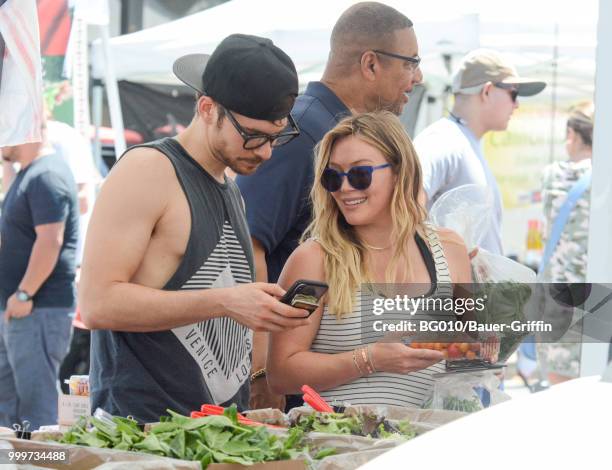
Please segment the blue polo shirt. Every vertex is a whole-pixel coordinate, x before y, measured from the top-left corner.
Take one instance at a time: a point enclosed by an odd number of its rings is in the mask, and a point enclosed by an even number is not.
[[[321,140],[325,133],[331,129],[344,117],[350,114],[349,110],[332,91],[321,82],[310,82],[304,93],[298,97],[292,110],[292,114],[300,129],[300,135],[289,143],[273,150],[271,159],[262,164],[254,174],[249,176],[237,176],[236,181],[245,200],[247,219],[251,234],[265,248],[269,282],[276,282],[288,257],[297,246],[300,238],[311,219],[311,211],[309,195],[314,179],[314,147]]]
[[[40,225],[65,222],[63,240],[58,259],[53,269],[33,298],[34,308],[61,307],[73,307],[75,303],[75,255],[77,243],[79,215],[78,211],[77,188],[70,170],[62,157],[58,154],[50,154],[36,159],[25,168],[18,172],[6,195],[0,218],[0,311],[4,310],[8,298],[16,291],[26,272],[33,246],[37,237],[35,228]]]

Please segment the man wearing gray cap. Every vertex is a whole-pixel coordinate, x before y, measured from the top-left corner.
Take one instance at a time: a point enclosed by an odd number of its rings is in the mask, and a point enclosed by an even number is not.
[[[293,61],[267,38],[233,34],[221,42],[210,57],[197,53],[179,58],[173,67],[177,76],[196,91],[197,103],[194,117],[188,128],[177,136],[134,147],[127,151],[113,168],[98,196],[87,235],[80,287],[81,314],[86,326],[93,329],[90,380],[92,410],[100,407],[115,415],[132,416],[143,422],[157,421],[169,408],[185,415],[206,403],[225,404],[236,403],[242,409],[248,405],[253,331],[276,331],[305,325],[307,312],[277,301],[285,292],[276,284],[252,283],[254,276],[252,249],[239,190],[224,173],[227,167],[239,174],[252,174],[271,154],[272,148],[288,142],[300,133],[290,114],[299,87]]]
[[[455,99],[454,105],[449,115],[433,123],[417,136],[414,143],[421,162],[428,209],[444,193],[454,188],[467,184],[478,184],[489,188],[493,196],[494,210],[491,228],[484,236],[481,247],[495,254],[503,254],[501,235],[502,211],[501,195],[495,178],[484,156],[481,145],[481,138],[486,132],[506,130],[513,111],[518,107],[518,96],[533,96],[545,89],[545,83],[519,77],[514,67],[495,51],[484,49],[478,49],[466,55],[454,77],[452,88]]]

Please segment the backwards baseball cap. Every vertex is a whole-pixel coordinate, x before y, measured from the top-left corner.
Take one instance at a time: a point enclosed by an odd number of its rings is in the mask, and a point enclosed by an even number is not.
[[[274,121],[287,117],[291,110],[298,92],[298,78],[295,66],[290,57],[268,39],[250,35],[234,34],[227,37],[221,42],[210,56],[203,54],[190,54],[181,57],[174,62],[173,71],[180,80],[195,90],[213,99],[229,110],[254,119]]]
[[[483,85],[488,82],[497,83],[502,83],[516,86],[519,96],[531,96],[540,93],[545,87],[547,83],[527,78],[519,77],[515,67],[495,51],[487,49],[478,49],[469,53],[463,58],[460,66],[454,76],[452,87],[453,94],[475,94],[479,93]]]

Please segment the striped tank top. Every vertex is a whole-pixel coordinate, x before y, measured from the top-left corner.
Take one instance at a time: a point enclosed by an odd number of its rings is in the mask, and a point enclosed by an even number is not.
[[[433,383],[432,374],[444,371],[445,362],[442,361],[422,370],[406,374],[378,372],[332,389],[320,392],[321,396],[330,403],[358,405],[386,405],[420,407],[431,394]],[[311,347],[312,352],[327,354],[335,354],[349,351],[381,340],[381,333],[377,333],[371,328],[364,328],[366,317],[370,318],[373,306],[373,296],[367,295],[360,291],[355,295],[353,311],[339,320],[325,307],[318,331]],[[441,243],[436,232],[428,223],[425,227],[426,241],[417,234],[415,238],[431,279],[431,289],[424,298],[452,298],[451,276]],[[385,316],[391,314],[394,322],[403,317],[411,320],[432,319],[431,315],[419,311],[414,315],[404,312],[399,313],[385,312]],[[435,318],[447,320],[455,319],[452,314],[442,315],[438,313]]]

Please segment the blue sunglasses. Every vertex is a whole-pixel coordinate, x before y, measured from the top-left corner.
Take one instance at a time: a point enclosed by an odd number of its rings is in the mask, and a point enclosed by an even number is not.
[[[332,192],[338,191],[341,187],[343,182],[343,178],[346,176],[350,185],[355,189],[360,190],[365,190],[371,185],[372,179],[372,173],[376,170],[386,168],[391,166],[390,162],[389,163],[376,166],[356,166],[351,168],[348,172],[344,173],[329,167],[324,170],[321,179],[321,184],[327,191]]]

